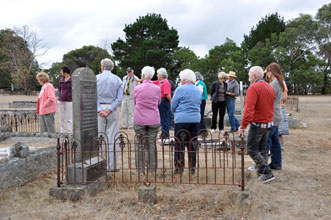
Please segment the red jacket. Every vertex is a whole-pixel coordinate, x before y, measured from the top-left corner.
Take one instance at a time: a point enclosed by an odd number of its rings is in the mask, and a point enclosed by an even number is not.
[[[250,122],[263,123],[268,123],[273,121],[274,107],[275,92],[271,85],[264,81],[258,81],[250,86],[247,91],[244,108],[244,114],[241,125],[242,128],[246,128]]]
[[[56,102],[55,91],[53,85],[49,83],[45,83],[44,88],[40,93],[40,94],[37,101],[37,106],[36,113],[42,115],[49,114],[57,111],[58,107]]]

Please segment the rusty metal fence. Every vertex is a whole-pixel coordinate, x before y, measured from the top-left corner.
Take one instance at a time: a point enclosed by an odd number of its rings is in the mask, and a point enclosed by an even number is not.
[[[134,137],[133,142],[125,132],[119,132],[115,137],[114,143],[107,144],[107,138],[103,135],[94,138],[90,143],[89,150],[83,151],[80,140],[64,138],[65,139],[58,139],[57,150],[57,159],[58,163],[57,174],[57,185],[59,188],[63,184],[82,184],[96,182],[119,183],[141,183],[148,185],[152,183],[167,184],[184,184],[217,185],[239,186],[243,191],[245,187],[244,172],[244,162],[245,150],[243,138],[235,137],[234,133],[226,133],[217,137],[213,137],[211,133],[206,133],[202,136],[190,138],[183,133],[180,138],[172,137],[169,142],[162,140],[151,140],[147,137],[143,137],[138,140]],[[103,173],[107,173],[103,179],[97,178],[93,178]],[[111,162],[117,161],[117,167],[111,167]],[[77,158],[85,158],[87,154],[89,159],[80,160]]]
[[[294,111],[298,112],[300,111],[299,106],[299,97],[288,97],[286,103],[285,102],[285,107],[289,110],[296,110]]]
[[[1,121],[0,122],[0,126],[9,126],[12,128],[12,132],[39,132],[39,115],[34,112],[2,112],[1,114],[0,112],[0,117]]]

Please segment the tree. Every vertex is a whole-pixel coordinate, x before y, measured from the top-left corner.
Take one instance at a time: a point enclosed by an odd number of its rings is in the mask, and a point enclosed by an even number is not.
[[[35,57],[42,55],[46,53],[45,47],[42,45],[42,41],[38,38],[36,33],[28,28],[28,26],[24,26],[21,28],[14,28],[14,30],[9,32],[4,36],[3,40],[3,44],[1,48],[2,53],[8,58],[8,62],[2,65],[2,67],[10,71],[11,76],[13,83],[22,83],[24,90],[25,94],[27,94],[29,90],[30,83],[35,82],[35,74],[34,70],[40,69]]]
[[[11,82],[10,69],[8,69],[9,64],[8,66],[9,59],[6,55],[1,49],[2,48],[3,48],[4,41],[7,35],[12,34],[14,33],[11,30],[7,29],[5,30],[0,30],[0,88],[10,88]]]
[[[124,31],[126,36],[125,40],[119,39],[111,45],[114,55],[115,60],[120,62],[119,66],[124,69],[129,66],[133,68],[136,72],[138,76],[140,71],[146,64],[155,67],[155,68],[164,67],[169,70],[171,67],[171,57],[177,48],[179,43],[178,38],[178,34],[176,30],[168,27],[167,20],[162,18],[160,14],[147,14],[146,16],[140,17],[133,23],[125,26]]]
[[[172,64],[169,73],[169,77],[171,80],[175,80],[179,73],[181,71],[188,68],[189,69],[194,69],[193,67],[196,63],[198,60],[198,58],[194,52],[187,47],[181,47],[177,49],[176,49],[174,53],[171,57]]]
[[[49,74],[50,80],[52,83],[54,87],[58,87],[59,81],[61,77],[61,75],[60,70],[62,66],[63,68],[64,64],[61,62],[56,62],[52,64],[51,68],[50,68],[46,70],[45,71]],[[74,71],[70,70],[72,71],[71,73]]]
[[[80,67],[88,67],[96,74],[98,74],[101,70],[101,65],[100,63],[102,59],[107,58],[111,58],[111,56],[106,50],[99,47],[94,46],[90,45],[91,46],[83,46],[83,47],[79,49],[73,50],[63,55],[63,59],[62,64],[67,65],[72,72],[76,69]]]

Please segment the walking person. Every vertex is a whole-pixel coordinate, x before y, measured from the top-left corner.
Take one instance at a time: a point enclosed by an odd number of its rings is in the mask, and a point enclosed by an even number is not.
[[[236,118],[235,115],[235,106],[236,98],[239,94],[239,85],[235,78],[236,78],[236,73],[232,71],[230,71],[228,75],[229,80],[228,81],[228,86],[226,94],[226,107],[229,119],[230,125],[231,127],[230,132],[236,132],[238,129],[240,125],[240,124]]]
[[[212,117],[211,133],[214,133],[216,129],[217,120],[217,116],[219,113],[219,121],[218,126],[220,133],[223,133],[224,127],[224,118],[226,106],[226,101],[227,83],[225,82],[227,78],[227,74],[225,72],[221,72],[217,75],[219,80],[213,83],[211,91],[212,111],[213,114]]]
[[[205,130],[206,128],[204,121],[204,115],[206,103],[206,101],[208,98],[207,88],[203,80],[204,80],[204,78],[200,72],[195,72],[196,77],[196,81],[195,85],[200,89],[202,95],[202,99],[200,107],[200,113],[201,117],[200,122],[200,130]]]
[[[127,129],[129,129],[133,127],[133,122],[134,102],[134,89],[139,83],[140,82],[136,81],[140,79],[138,77],[134,75],[134,71],[131,67],[127,67],[127,75],[123,77],[123,97],[121,109],[122,111],[122,128]]]
[[[147,160],[147,172],[155,172],[157,168],[157,153],[156,140],[158,132],[160,128],[160,116],[158,107],[161,101],[161,91],[160,87],[152,83],[151,79],[152,79],[155,72],[154,68],[149,66],[145,66],[141,72],[141,79],[143,82],[142,84],[135,87],[134,92],[134,128],[136,135],[136,167],[139,173],[146,173],[145,165]],[[148,138],[148,146],[145,145],[146,139],[144,138]]]
[[[111,72],[114,66],[113,62],[108,58],[106,58],[101,61],[101,73],[96,76],[97,82],[97,95],[98,117],[98,132],[104,132],[107,136],[108,142],[108,147],[107,151],[109,160],[108,159],[107,169],[112,172],[116,171],[118,170],[117,163],[119,155],[119,150],[120,150],[118,142],[114,143],[115,141],[115,135],[119,130],[119,116],[118,107],[121,103],[123,96],[123,89],[122,80]]]
[[[70,69],[66,66],[61,67],[61,74],[62,76],[59,81],[58,91],[59,95],[58,100],[58,105],[60,116],[60,129],[61,133],[72,133],[72,81],[70,73]]]
[[[261,67],[255,66],[249,69],[249,80],[251,84],[248,89],[245,101],[243,118],[239,130],[240,136],[245,135],[245,131],[249,123],[249,127],[247,139],[247,150],[248,154],[256,164],[258,178],[265,183],[269,182],[275,179],[274,175],[268,165],[266,150],[269,134],[273,124],[274,107],[275,93],[273,87],[263,80],[264,73]]]
[[[56,132],[54,120],[55,112],[57,111],[58,107],[56,103],[56,99],[55,92],[53,85],[49,82],[49,78],[48,74],[44,72],[41,72],[37,74],[36,78],[39,83],[42,87],[38,97],[37,104],[36,113],[39,114],[40,126],[40,132],[42,132],[55,133]]]

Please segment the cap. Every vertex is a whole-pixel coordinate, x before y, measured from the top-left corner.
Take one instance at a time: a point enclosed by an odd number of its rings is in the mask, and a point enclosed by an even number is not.
[[[128,67],[127,70],[127,72],[132,72],[134,70],[130,67]]]

